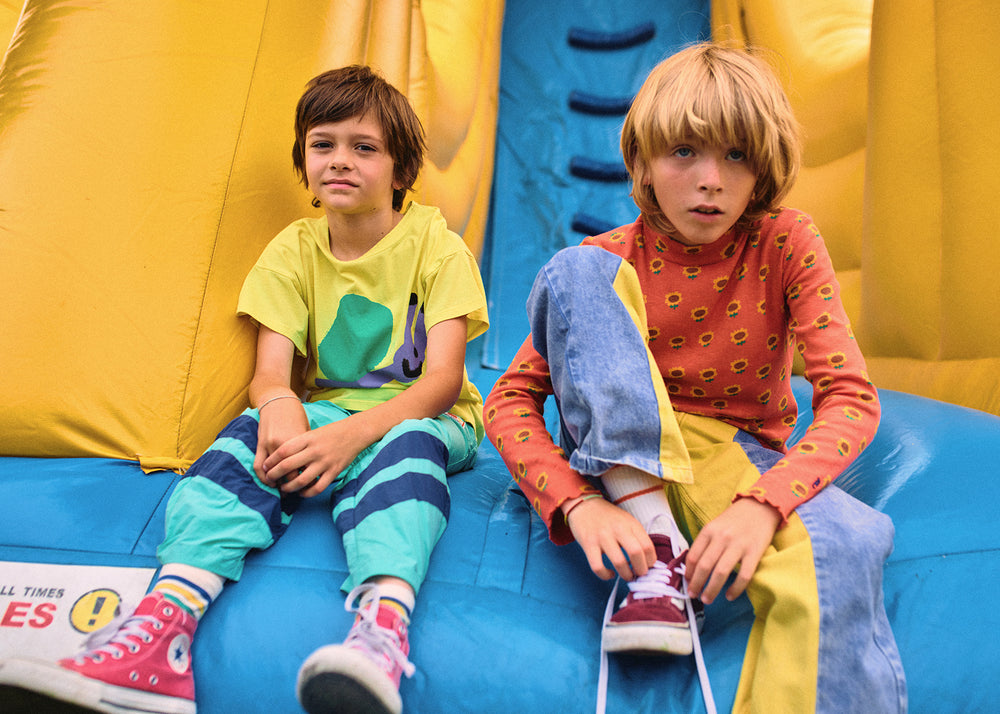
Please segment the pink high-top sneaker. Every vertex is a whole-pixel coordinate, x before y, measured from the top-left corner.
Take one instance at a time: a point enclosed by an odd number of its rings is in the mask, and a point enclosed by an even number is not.
[[[52,662],[16,658],[0,661],[0,700],[5,700],[4,691],[21,690],[20,696],[29,691],[38,699],[55,699],[102,712],[158,712],[166,714],[196,714],[190,648],[197,621],[183,609],[156,593],[150,593],[140,602],[134,613],[115,629],[111,626],[95,633],[87,643],[87,649],[74,657]]]

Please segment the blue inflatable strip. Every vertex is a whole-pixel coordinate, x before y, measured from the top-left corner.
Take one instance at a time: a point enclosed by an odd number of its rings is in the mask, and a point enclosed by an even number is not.
[[[629,175],[623,163],[619,161],[613,162],[608,162],[577,156],[573,156],[570,161],[570,173],[575,176],[583,178],[607,182],[625,182],[629,180]]]
[[[569,107],[574,110],[583,113],[597,115],[624,115],[630,107],[633,99],[631,96],[617,97],[606,97],[573,90],[569,96]]]
[[[568,35],[568,43],[573,47],[598,50],[612,50],[623,49],[647,42],[655,36],[655,26],[653,22],[646,22],[629,29],[618,31],[606,31],[590,30],[579,28],[570,28]]]
[[[589,236],[595,236],[609,231],[615,228],[615,224],[578,211],[572,216],[571,227],[573,231]]]

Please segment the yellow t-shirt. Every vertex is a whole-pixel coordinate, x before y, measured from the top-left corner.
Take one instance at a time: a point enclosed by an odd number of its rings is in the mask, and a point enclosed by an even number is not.
[[[460,237],[449,230],[438,209],[411,203],[395,228],[359,259],[341,262],[330,253],[326,218],[303,218],[291,224],[270,241],[244,282],[237,311],[289,338],[301,355],[308,357],[306,380],[309,401],[329,400],[346,409],[361,410],[383,403],[412,384],[422,375],[428,329],[439,322],[466,315],[468,341],[484,333],[488,327],[486,297],[476,260]],[[465,374],[461,393],[451,413],[473,425],[482,438],[481,396]]]

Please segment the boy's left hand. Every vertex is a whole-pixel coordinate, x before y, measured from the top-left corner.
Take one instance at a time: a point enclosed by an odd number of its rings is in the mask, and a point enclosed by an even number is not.
[[[717,517],[705,525],[691,546],[686,559],[686,574],[689,595],[698,597],[706,604],[710,604],[719,593],[732,571],[739,565],[739,570],[733,583],[726,592],[727,600],[734,600],[744,591],[781,523],[781,514],[773,507],[750,498],[741,498],[733,503]]]
[[[311,497],[319,494],[338,478],[368,444],[358,434],[358,430],[352,427],[352,419],[348,418],[306,432],[286,442],[264,461],[263,467],[269,481],[276,483],[282,492],[297,492],[304,497]]]

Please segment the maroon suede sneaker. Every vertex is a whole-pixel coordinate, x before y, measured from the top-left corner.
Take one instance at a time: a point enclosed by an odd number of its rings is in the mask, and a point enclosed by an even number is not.
[[[618,610],[605,625],[602,638],[603,649],[607,652],[625,652],[639,654],[692,654],[692,637],[685,602],[687,598],[683,578],[687,550],[673,558],[669,537],[653,533],[651,537],[657,554],[657,561],[647,573],[628,583],[630,592]]]

